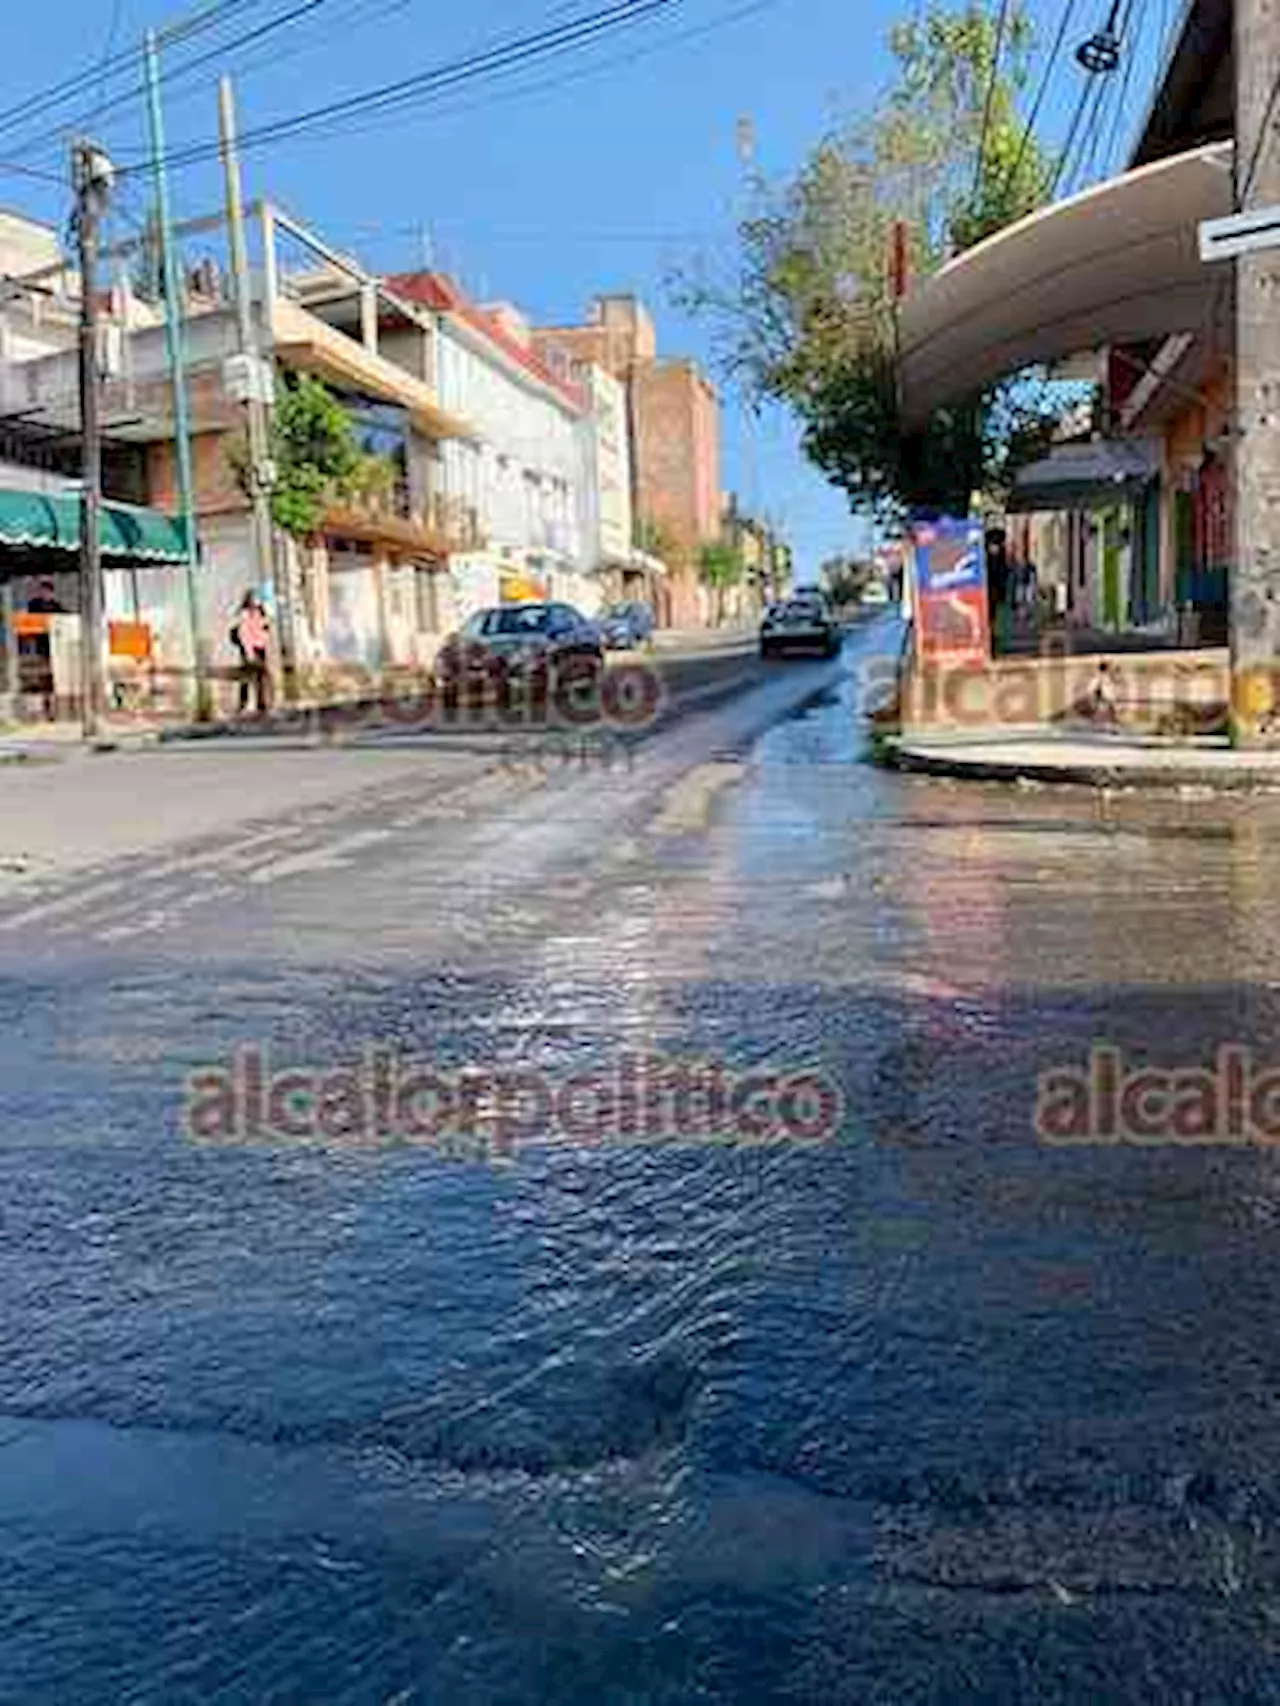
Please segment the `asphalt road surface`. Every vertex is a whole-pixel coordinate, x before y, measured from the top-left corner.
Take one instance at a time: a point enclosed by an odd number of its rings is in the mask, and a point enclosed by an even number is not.
[[[491,1702],[1263,1700],[1280,1696],[1280,1171],[1274,1146],[1168,1126],[1168,1079],[1063,1140],[1063,1096],[1085,1071],[1214,1069],[1255,1085],[1277,1049],[1278,802],[963,787],[882,773],[865,763],[859,676],[897,638],[886,623],[851,635],[842,660],[762,669],[744,690],[617,753],[375,735],[335,752],[273,741],[180,748],[0,772],[0,1701]]]

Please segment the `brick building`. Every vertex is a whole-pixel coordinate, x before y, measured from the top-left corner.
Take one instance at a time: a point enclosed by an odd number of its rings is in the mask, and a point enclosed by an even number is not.
[[[697,574],[699,548],[720,535],[719,403],[714,387],[691,359],[659,359],[653,322],[640,299],[627,294],[596,297],[588,322],[580,326],[544,328],[535,333],[535,342],[550,362],[559,352],[573,361],[597,363],[622,381],[627,389],[633,456],[632,505],[639,537],[648,549],[657,541],[670,569],[665,618],[676,625],[695,625],[706,621],[706,602]]]

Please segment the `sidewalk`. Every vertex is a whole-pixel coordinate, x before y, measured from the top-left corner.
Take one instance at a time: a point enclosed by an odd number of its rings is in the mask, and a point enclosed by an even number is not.
[[[46,763],[94,753],[139,749],[160,744],[288,737],[322,745],[351,734],[412,727],[417,696],[429,692],[427,679],[389,678],[380,691],[326,700],[303,698],[290,705],[278,704],[265,719],[218,716],[199,723],[183,717],[120,713],[104,716],[100,738],[86,744],[77,721],[0,725],[0,765],[25,762]],[[668,708],[690,709],[697,700],[735,689],[745,680],[727,672],[742,669],[756,650],[754,630],[739,627],[716,630],[665,630],[655,637],[654,651],[621,651],[608,654],[607,667],[650,663],[664,679]],[[473,732],[477,722],[470,712],[444,732]]]
[[[1280,789],[1280,751],[1250,752],[1233,750],[1220,736],[1192,741],[1101,730],[1052,730],[1038,725],[987,733],[924,731],[886,737],[882,745],[886,763],[903,771],[965,780],[1040,783],[1067,783],[1097,787],[1187,787],[1231,791]]]

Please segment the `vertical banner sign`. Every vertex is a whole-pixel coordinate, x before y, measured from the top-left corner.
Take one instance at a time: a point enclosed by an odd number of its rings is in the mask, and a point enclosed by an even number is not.
[[[984,534],[982,522],[946,518],[911,524],[914,565],[914,608],[917,654],[922,662],[986,662],[991,654]]]

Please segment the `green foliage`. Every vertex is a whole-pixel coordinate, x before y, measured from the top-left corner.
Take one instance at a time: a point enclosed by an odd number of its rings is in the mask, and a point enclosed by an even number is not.
[[[636,515],[633,525],[633,542],[636,549],[662,561],[669,561],[673,553],[673,544],[669,534],[662,524],[652,517]]]
[[[325,510],[337,499],[350,496],[364,466],[370,459],[361,452],[350,417],[322,381],[305,374],[280,389],[272,422],[272,456],[276,471],[271,500],[272,516],[279,528],[297,538],[311,538],[320,530]]]
[[[890,255],[895,227],[904,229],[913,272],[927,274],[963,247],[1036,207],[1048,177],[1044,153],[1026,131],[1017,103],[1028,78],[1033,33],[1023,0],[1010,0],[998,71],[991,79],[996,46],[996,6],[973,0],[932,0],[919,17],[890,30],[894,79],[870,110],[821,139],[793,179],[779,186],[753,182],[754,208],[741,225],[738,271],[726,285],[699,271],[678,282],[683,305],[712,315],[722,364],[756,404],[781,403],[797,415],[809,459],[849,496],[851,507],[888,522],[910,507],[967,511],[972,493],[991,487],[1007,471],[1012,446],[1056,416],[1055,397],[1026,379],[993,390],[964,407],[941,411],[921,435],[903,433],[898,402],[895,321]]]
[[[841,607],[857,604],[862,598],[867,589],[877,578],[876,571],[870,563],[846,556],[834,556],[824,561],[819,567],[819,581],[834,605]]]
[[[701,547],[698,560],[699,577],[705,585],[717,591],[724,591],[740,583],[745,575],[745,563],[741,552],[732,545],[722,542],[710,542]]]

